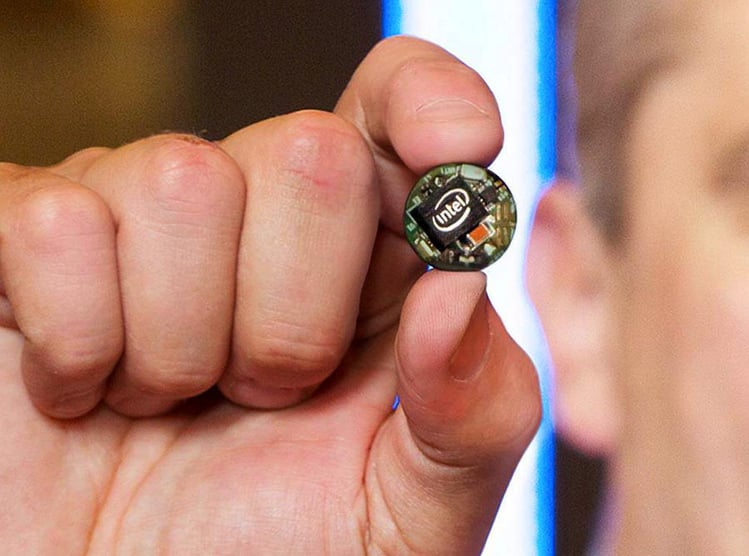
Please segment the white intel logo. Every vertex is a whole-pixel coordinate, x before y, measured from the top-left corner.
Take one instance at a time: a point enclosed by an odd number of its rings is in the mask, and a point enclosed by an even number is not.
[[[436,213],[432,218],[432,222],[435,228],[443,233],[453,231],[466,221],[471,211],[469,204],[469,195],[465,190],[458,188],[454,188],[443,195],[436,204],[434,209]]]

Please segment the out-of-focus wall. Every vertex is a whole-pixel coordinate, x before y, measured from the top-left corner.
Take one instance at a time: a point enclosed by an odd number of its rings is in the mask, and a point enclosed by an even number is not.
[[[259,119],[306,107],[330,109],[359,60],[380,36],[379,3],[362,0],[329,0],[319,5],[299,0],[225,0],[213,3],[207,0],[27,0],[0,0],[0,160],[39,165],[56,162],[74,151],[92,145],[116,146],[143,136],[168,130],[195,132],[215,139]]]
[[[6,0],[0,6],[0,159],[39,165],[57,161],[76,149],[99,144],[112,146],[181,122],[183,114],[192,113],[196,101],[192,76],[194,65],[193,23],[184,3],[178,0],[151,2],[144,0],[86,0],[14,2]]]
[[[327,0],[320,2],[296,0],[195,0],[197,48],[198,120],[209,138],[221,137],[249,122],[304,108],[332,109],[354,70],[368,51],[381,38],[380,2],[369,0]]]

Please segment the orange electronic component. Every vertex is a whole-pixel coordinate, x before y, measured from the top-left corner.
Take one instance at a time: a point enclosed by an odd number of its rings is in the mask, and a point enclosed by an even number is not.
[[[467,234],[467,237],[474,247],[479,245],[488,239],[491,235],[491,231],[482,223]]]

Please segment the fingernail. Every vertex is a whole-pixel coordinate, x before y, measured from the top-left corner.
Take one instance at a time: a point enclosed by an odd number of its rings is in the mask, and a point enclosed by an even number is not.
[[[432,122],[449,122],[468,119],[485,118],[489,117],[488,113],[475,103],[462,98],[441,98],[426,103],[420,106],[416,110],[417,119]]]
[[[468,381],[480,371],[486,358],[490,335],[487,314],[489,303],[483,287],[474,298],[474,308],[460,341],[449,363],[450,375],[457,381]]]

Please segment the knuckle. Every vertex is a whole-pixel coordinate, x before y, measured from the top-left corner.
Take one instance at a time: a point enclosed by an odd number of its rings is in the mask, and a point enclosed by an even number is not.
[[[228,158],[218,146],[214,143],[189,134],[170,133],[155,136],[147,140],[153,144],[150,156],[152,165],[163,172],[178,171],[193,168],[210,167],[221,163],[222,159]]]
[[[19,176],[28,174],[32,171],[30,168],[24,167],[13,163],[0,161],[0,179],[5,180],[17,180]]]
[[[112,149],[105,147],[89,147],[76,152],[49,168],[50,171],[74,179],[79,179],[96,160],[110,152]]]
[[[281,173],[286,177],[281,185],[288,185],[289,193],[307,200],[311,198],[317,201],[331,200],[335,202],[374,195],[374,162],[367,143],[359,132],[352,124],[333,114],[320,111],[306,110],[286,116],[274,145],[274,154],[280,162]]]
[[[190,135],[170,134],[153,138],[154,145],[147,164],[147,177],[143,185],[147,193],[158,206],[171,212],[199,214],[212,213],[241,205],[244,197],[244,186],[240,171],[230,157],[214,143]]]
[[[98,146],[92,146],[79,150],[65,158],[53,167],[54,168],[83,160],[95,159],[112,151],[112,149],[108,147]]]
[[[71,241],[78,242],[84,237],[110,235],[113,226],[111,214],[104,201],[93,192],[85,188],[72,185],[61,185],[33,190],[20,201],[16,208],[12,226],[14,235],[24,239],[27,247],[35,252],[54,253],[64,249]]]

